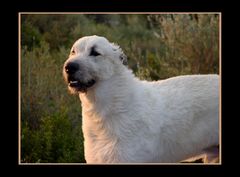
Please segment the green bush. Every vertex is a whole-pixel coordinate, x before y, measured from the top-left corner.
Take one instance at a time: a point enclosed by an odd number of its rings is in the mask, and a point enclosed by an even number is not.
[[[83,143],[80,124],[73,126],[67,115],[66,110],[61,110],[55,113],[50,116],[41,117],[39,128],[34,130],[29,129],[27,122],[24,122],[22,126],[22,134],[21,138],[22,142],[22,162],[57,162],[61,163],[72,162],[84,162],[83,153]]]
[[[56,53],[50,54],[48,42],[40,41],[40,47],[34,47],[32,51],[29,51],[25,48],[22,49],[21,64],[21,113],[22,135],[22,155],[21,153],[22,162],[84,162],[83,151],[82,145],[83,141],[81,129],[81,111],[78,97],[69,95],[66,85],[63,80],[62,73],[62,66],[67,54],[66,50],[62,48]]]

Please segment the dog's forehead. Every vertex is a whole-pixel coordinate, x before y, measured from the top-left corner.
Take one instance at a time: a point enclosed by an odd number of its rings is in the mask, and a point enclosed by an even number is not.
[[[94,45],[94,47],[101,48],[102,46],[106,46],[110,45],[109,41],[106,38],[97,36],[85,36],[87,37],[83,37],[79,39],[74,43],[73,48],[76,50],[81,52],[89,49],[90,47],[91,49]]]

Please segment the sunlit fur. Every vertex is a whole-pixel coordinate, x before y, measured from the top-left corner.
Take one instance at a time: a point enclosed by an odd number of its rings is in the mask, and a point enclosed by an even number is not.
[[[125,56],[120,48],[116,45],[109,42],[105,38],[96,36],[89,36],[80,39],[74,44],[75,54],[70,56],[66,63],[73,60],[77,62],[81,65],[82,71],[78,72],[77,77],[82,80],[96,79],[96,84],[92,87],[88,89],[86,93],[79,93],[82,106],[82,125],[84,137],[84,144],[85,158],[88,163],[128,163],[167,162],[178,162],[199,153],[206,148],[219,144],[219,138],[218,122],[219,110],[219,75],[191,75],[175,77],[169,79],[153,82],[142,81],[135,77],[131,70],[122,64],[122,60],[119,59],[121,55]],[[97,51],[102,54],[99,56],[89,56],[89,51],[92,46],[95,46]]]

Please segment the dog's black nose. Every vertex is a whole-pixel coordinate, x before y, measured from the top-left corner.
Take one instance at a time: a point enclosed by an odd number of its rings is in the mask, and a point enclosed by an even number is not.
[[[73,62],[68,62],[65,67],[65,69],[66,73],[70,74],[74,74],[78,69],[79,71],[79,65],[77,63]]]

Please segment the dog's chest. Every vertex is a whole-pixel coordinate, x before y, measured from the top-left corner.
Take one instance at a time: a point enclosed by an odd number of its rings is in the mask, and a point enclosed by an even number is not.
[[[149,161],[152,162],[159,156],[153,153],[157,151],[156,146],[157,141],[155,137],[146,132],[144,127],[140,126],[141,123],[137,122],[130,127],[126,126],[120,128],[121,124],[120,122],[111,123],[105,124],[101,124],[101,122],[93,121],[94,117],[87,117],[83,116],[83,126],[84,140],[85,157],[88,163],[111,163],[134,162],[145,162]],[[141,131],[138,130],[141,129]]]
[[[92,118],[90,117],[83,117],[83,124],[84,144],[85,156],[87,163],[110,163],[118,161],[118,156],[117,152],[118,148],[118,139],[111,132],[111,130],[105,128],[107,127],[100,122],[88,120]]]

